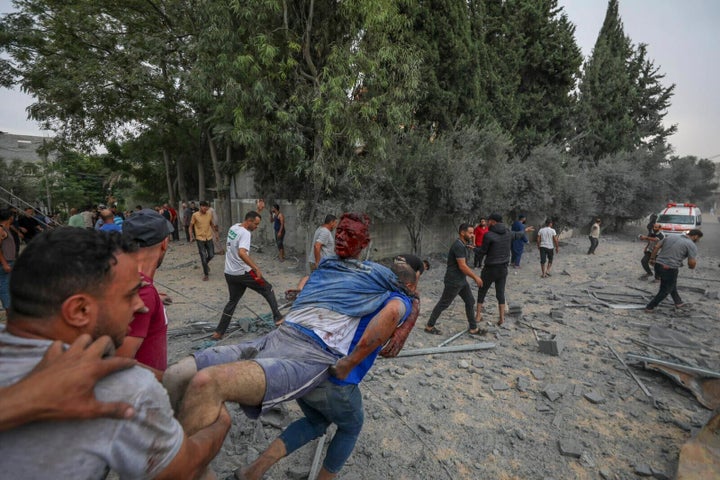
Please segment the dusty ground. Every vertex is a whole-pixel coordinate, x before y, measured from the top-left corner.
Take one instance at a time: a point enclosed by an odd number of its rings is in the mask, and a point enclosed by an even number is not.
[[[651,324],[687,336],[695,345],[688,348],[655,345],[703,368],[720,372],[720,337],[717,333],[720,301],[709,297],[720,290],[718,259],[701,256],[697,271],[680,270],[680,294],[691,307],[676,312],[668,299],[653,315],[640,310],[608,308],[589,296],[590,291],[612,303],[643,305],[657,290],[658,285],[641,278],[642,244],[634,239],[635,230],[623,236],[603,236],[595,256],[586,256],[587,238],[577,237],[563,241],[550,278],[539,278],[539,254],[533,246],[524,253],[522,269],[511,271],[507,289],[508,303],[523,310],[481,339],[463,335],[449,345],[465,345],[492,341],[496,346],[488,350],[378,360],[363,385],[366,420],[358,445],[339,479],[597,479],[627,479],[640,477],[673,478],[681,445],[712,415],[691,394],[657,373],[631,368],[653,396],[648,398],[607,347],[611,345],[623,358],[630,352],[677,362],[673,357],[637,344],[633,340],[653,343],[648,334]],[[170,361],[177,361],[207,340],[202,321],[209,330],[215,326],[228,295],[222,272],[224,256],[212,260],[210,281],[203,282],[196,246],[176,241],[156,277],[159,290],[168,292],[175,300],[168,308],[170,323]],[[221,452],[212,465],[223,479],[235,468],[252,460],[280,431],[280,427],[299,417],[299,408],[293,403],[259,421],[250,421],[233,405],[234,424]],[[463,305],[459,297],[439,320],[442,336],[426,335],[421,328],[441,293],[445,257],[431,257],[433,268],[421,278],[422,307],[418,325],[409,338],[404,350],[432,347],[466,328]],[[223,344],[257,336],[271,328],[269,309],[257,293],[248,290],[236,311],[231,334]],[[284,302],[282,292],[294,286],[303,273],[304,258],[293,258],[279,263],[272,245],[252,254],[275,289],[281,306]],[[307,478],[316,447],[315,441],[273,467],[266,479]],[[540,353],[530,326],[556,335],[565,346],[559,357]],[[497,309],[494,297],[488,297],[485,320],[495,320]]]

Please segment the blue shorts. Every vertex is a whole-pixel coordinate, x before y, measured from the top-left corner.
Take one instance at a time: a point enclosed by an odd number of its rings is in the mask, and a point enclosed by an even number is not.
[[[259,338],[234,345],[212,347],[193,354],[198,370],[211,366],[247,360],[257,363],[264,370],[266,382],[266,390],[261,406],[241,406],[249,418],[256,418],[278,404],[301,397],[328,378],[328,367],[333,366],[342,355],[323,347],[313,338],[286,323],[266,335]]]

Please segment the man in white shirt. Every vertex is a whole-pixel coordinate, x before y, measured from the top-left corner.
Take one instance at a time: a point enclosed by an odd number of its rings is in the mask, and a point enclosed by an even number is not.
[[[554,253],[559,253],[559,245],[556,231],[552,228],[554,224],[552,220],[547,220],[544,227],[539,230],[536,241],[540,252],[541,272],[541,278],[549,277],[554,257]]]
[[[245,215],[243,223],[233,225],[228,232],[226,246],[225,267],[224,271],[230,298],[223,310],[222,316],[216,329],[212,336],[212,341],[221,339],[228,327],[237,305],[248,287],[264,297],[272,311],[275,324],[281,323],[282,318],[272,286],[264,277],[259,267],[251,258],[249,254],[251,246],[251,232],[257,229],[261,221],[261,215],[254,211],[250,211]]]

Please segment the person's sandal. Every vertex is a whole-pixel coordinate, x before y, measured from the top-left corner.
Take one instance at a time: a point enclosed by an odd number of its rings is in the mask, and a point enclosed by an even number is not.
[[[428,334],[439,335],[443,334],[442,333],[440,330],[433,326],[431,327],[426,327],[424,328],[424,332]]]

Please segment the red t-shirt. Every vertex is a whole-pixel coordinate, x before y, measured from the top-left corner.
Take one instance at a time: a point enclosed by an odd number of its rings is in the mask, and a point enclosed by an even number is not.
[[[489,227],[482,227],[478,225],[474,230],[475,247],[476,246],[478,247],[482,245],[482,243],[484,236],[487,232],[489,229]]]
[[[141,273],[143,284],[138,293],[149,311],[145,313],[136,313],[130,325],[128,336],[142,338],[143,341],[135,356],[139,362],[158,370],[163,371],[167,369],[167,320],[164,306],[154,285],[152,279]]]

